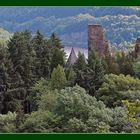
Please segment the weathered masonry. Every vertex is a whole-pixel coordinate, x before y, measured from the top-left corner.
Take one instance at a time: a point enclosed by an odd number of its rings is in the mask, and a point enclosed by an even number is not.
[[[108,46],[108,42],[106,40],[105,42],[103,28],[101,25],[88,25],[88,52],[90,52],[90,50],[95,50],[98,54],[100,56],[104,56],[104,54],[106,46]]]

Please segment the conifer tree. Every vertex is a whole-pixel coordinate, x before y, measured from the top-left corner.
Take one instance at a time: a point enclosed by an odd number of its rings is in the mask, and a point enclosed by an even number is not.
[[[112,58],[110,53],[109,50],[105,52],[105,56],[102,58],[103,68],[104,66],[105,73],[110,73],[112,62]]]
[[[33,46],[35,50],[36,56],[35,60],[36,74],[38,81],[41,77],[48,78],[50,77],[50,50],[47,43],[47,40],[45,40],[43,35],[38,31],[37,30],[36,36],[33,38],[32,43]]]
[[[76,74],[74,70],[72,64],[71,67],[70,65],[66,71],[67,85],[68,86],[74,86],[76,81]]]
[[[110,73],[118,75],[120,74],[120,67],[118,63],[113,61],[110,68]]]
[[[56,89],[60,90],[60,89],[64,88],[64,87],[66,83],[66,78],[64,70],[62,66],[58,65],[56,69],[55,67],[51,75],[50,85],[51,89]]]
[[[1,46],[0,47],[0,65],[1,63],[0,68],[0,113],[6,112],[3,110],[5,110],[3,102],[5,97],[5,94],[8,88],[10,80],[9,78],[8,69],[9,62],[8,59],[8,54],[7,49]]]
[[[123,73],[125,75],[129,75],[134,76],[134,72],[133,65],[134,62],[133,61],[132,55],[131,54],[127,54],[124,59],[124,61],[121,66],[121,70],[120,68],[121,73]]]
[[[88,82],[85,82],[86,86],[86,88],[89,92],[89,94],[93,95],[96,91],[97,90],[98,90],[103,81],[104,72],[105,72],[103,68],[102,62],[101,60],[97,55],[93,49],[89,54],[88,64],[87,71],[86,69],[87,74],[85,74],[85,80]]]
[[[83,85],[83,79],[84,71],[86,68],[86,63],[84,55],[79,52],[78,55],[78,57],[74,65],[74,70],[76,74],[76,83],[81,86]]]
[[[76,78],[76,83],[87,90],[89,94],[94,95],[94,94],[98,89],[102,83],[103,77],[104,75],[104,71],[101,59],[97,56],[94,50],[93,50],[89,53],[88,64],[85,63],[85,59],[83,55],[79,55],[79,56],[75,64]]]
[[[31,90],[31,86],[33,85],[35,81],[35,77],[34,73],[35,69],[34,64],[34,56],[35,56],[33,48],[31,44],[31,38],[32,40],[31,32],[27,31],[22,31],[24,32],[16,32],[10,40],[8,44],[9,54],[10,54],[11,62],[13,63],[14,73],[15,73],[13,79],[15,84],[14,84],[13,88],[19,88],[17,89],[21,91],[19,92],[12,91],[16,94],[20,94],[18,96],[18,100],[22,100],[22,104],[24,105],[24,110],[25,112],[29,112],[30,110],[30,106],[28,98],[29,95]],[[16,96],[18,95],[14,95]]]
[[[82,70],[84,70],[86,66],[86,60],[84,54],[81,54],[79,51],[78,56],[78,57],[74,65],[74,67],[75,71]]]
[[[21,93],[23,88],[21,87],[20,86],[21,82],[20,81],[20,77],[17,77],[19,76],[15,74],[14,68],[10,58],[9,57],[9,53],[7,48],[0,47],[0,63],[1,61],[0,70],[0,102],[1,106],[0,111],[2,114],[6,114],[9,111],[15,111],[16,107],[18,106],[17,102],[19,99],[20,97],[20,101],[23,98],[25,97],[23,95],[21,98],[20,93]]]
[[[65,56],[64,51],[58,48],[52,48],[51,53],[52,57],[51,58],[51,71],[53,71],[53,69],[57,67],[58,64],[62,66],[62,68],[65,64]]]
[[[15,122],[17,131],[19,129],[20,129],[21,126],[24,122],[24,112],[23,107],[20,102],[19,103],[16,110],[16,115],[17,113],[16,117],[16,121]]]
[[[49,47],[53,48],[57,48],[61,49],[62,47],[61,41],[57,35],[55,35],[57,34],[53,32],[51,35],[49,41],[48,39],[48,43]]]
[[[49,40],[47,41],[48,45],[51,49],[51,63],[50,61],[51,67],[51,73],[55,67],[56,68],[58,64],[62,66],[66,65],[65,64],[65,55],[62,44],[61,45],[61,41],[58,36],[54,33],[51,34],[53,35],[51,35]]]
[[[133,63],[133,68],[135,76],[139,78],[140,80],[140,53],[135,61],[134,65]]]

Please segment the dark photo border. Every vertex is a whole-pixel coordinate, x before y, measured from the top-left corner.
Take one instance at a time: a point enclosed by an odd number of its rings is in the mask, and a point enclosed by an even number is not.
[[[0,2],[0,6],[140,6],[140,0],[1,0]],[[17,140],[39,140],[43,139],[50,140],[54,139],[67,140],[86,140],[90,139],[95,140],[93,139],[104,140],[125,140],[123,139],[132,140],[136,140],[140,139],[140,134],[0,134],[0,139],[3,140],[7,140],[5,139],[12,140],[10,139]]]

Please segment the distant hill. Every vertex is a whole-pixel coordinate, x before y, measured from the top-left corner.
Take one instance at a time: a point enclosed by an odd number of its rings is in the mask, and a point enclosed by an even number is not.
[[[0,45],[6,45],[7,42],[12,35],[12,34],[5,30],[1,28],[0,29]]]
[[[66,46],[70,46],[86,48],[87,46],[87,24],[94,24],[98,23],[103,25],[105,33],[105,38],[113,45],[117,46],[118,48],[122,48],[128,46],[128,44],[133,44],[138,36],[140,36],[140,7],[0,7],[0,27],[5,29],[9,32],[21,31],[27,29],[31,30],[34,34],[38,29],[44,33],[47,38],[52,32],[56,32],[61,38],[63,42]]]

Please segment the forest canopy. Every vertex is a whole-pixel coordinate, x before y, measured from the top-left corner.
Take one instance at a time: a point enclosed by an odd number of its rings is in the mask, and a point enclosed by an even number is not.
[[[116,51],[115,55],[111,55],[109,49],[103,57],[99,57],[93,49],[89,54],[88,60],[85,59],[84,55],[79,53],[77,60],[74,64],[66,65],[66,57],[62,43],[56,33],[52,33],[49,38],[45,38],[39,30],[34,37],[29,30],[25,30],[27,31],[15,32],[8,42],[7,47],[0,46],[0,127],[0,132],[4,133],[7,132],[19,132],[23,133],[25,132],[55,133],[100,133],[140,133],[140,93],[139,60],[139,54],[135,59],[130,52],[124,56],[124,52]]]

